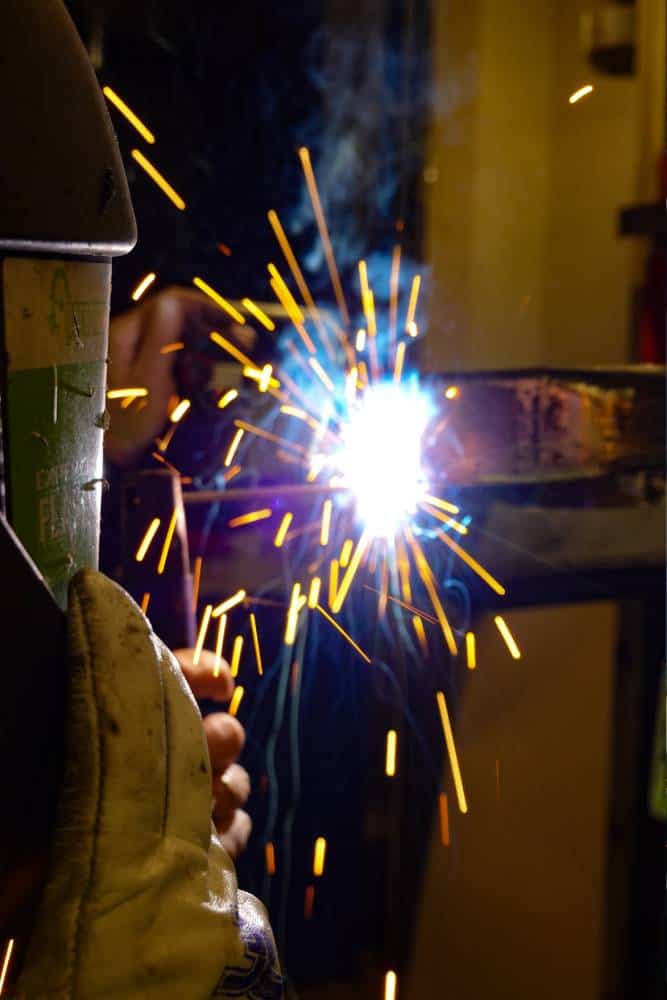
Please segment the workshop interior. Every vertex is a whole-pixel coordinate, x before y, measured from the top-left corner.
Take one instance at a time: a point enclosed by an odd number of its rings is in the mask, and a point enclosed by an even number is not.
[[[5,0],[0,9],[0,98],[5,126],[0,171],[0,272],[3,636],[0,996],[19,997],[37,905],[60,806],[68,699],[66,616],[70,581],[82,567],[99,568],[128,592],[170,649],[210,650],[229,665],[237,686],[223,707],[246,731],[240,762],[250,776],[251,839],[235,863],[239,885],[265,904],[280,958],[283,995],[294,1000],[657,1000],[665,992],[665,628],[666,12],[663,0],[300,0],[188,0]],[[142,364],[169,380],[157,431],[130,462],[103,444],[131,438],[149,417],[154,397],[142,381],[122,381],[107,340],[117,321],[176,287],[208,306]],[[209,696],[198,701],[203,717],[222,708]]]

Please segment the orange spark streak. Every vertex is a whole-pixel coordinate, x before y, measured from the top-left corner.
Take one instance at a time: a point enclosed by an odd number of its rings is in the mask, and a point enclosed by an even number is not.
[[[247,595],[245,589],[239,589],[230,597],[215,607],[212,613],[213,617],[217,618],[243,602]]]
[[[339,570],[339,565],[338,560],[334,558],[331,561],[329,571],[329,592],[328,599],[329,607],[333,609],[338,588]]]
[[[234,717],[236,716],[245,692],[243,686],[237,686],[234,691],[228,708],[228,714]],[[242,638],[241,636],[236,638]]]
[[[272,509],[268,508],[265,508],[246,513],[230,520],[226,525],[230,528],[234,528],[254,523],[258,521],[271,518],[273,513]]]
[[[387,731],[386,738],[385,769],[386,776],[391,777],[395,776],[396,772],[397,740],[397,730],[391,729]]]
[[[242,365],[250,367],[254,367],[253,360],[241,351],[231,342],[216,331],[212,331],[208,336],[214,343],[231,356]]]
[[[240,662],[244,643],[244,639],[243,635],[237,635],[234,639],[232,648],[232,652],[230,662],[230,672],[232,677],[235,678],[238,676]]]
[[[236,427],[254,434],[267,440],[277,443],[286,448],[297,451],[302,454],[307,455],[308,453],[307,449],[296,443],[267,431],[240,419],[236,419],[234,423]]]
[[[466,813],[468,809],[460,771],[457,753],[452,729],[444,693],[438,690],[436,697],[449,758],[456,791],[459,808],[462,813]]]
[[[249,616],[253,645],[258,673],[261,677],[263,674],[263,664],[260,643],[257,626],[256,617],[253,611]]]
[[[218,401],[217,406],[218,408],[223,409],[227,407],[233,401],[238,398],[239,394],[238,390],[234,389],[229,389],[222,395]]]
[[[346,539],[343,543],[339,558],[339,564],[341,568],[347,568],[352,552],[354,543],[353,543],[352,539]]]
[[[397,346],[396,351],[395,365],[394,369],[393,380],[395,384],[399,384],[402,377],[402,371],[404,362],[406,346],[405,342],[401,341]]]
[[[136,302],[140,300],[145,291],[151,286],[156,279],[156,273],[150,271],[137,285],[131,295],[132,300]]]
[[[142,562],[159,528],[161,522],[159,518],[155,517],[151,521],[137,549],[135,556],[135,560],[138,562]]]
[[[145,141],[151,145],[155,143],[155,136],[142,121],[119,96],[110,86],[104,86],[103,91],[104,95],[111,104],[113,104],[142,137]]]
[[[265,864],[267,873],[271,876],[275,875],[276,871],[275,850],[273,842],[267,842],[265,845]]]
[[[143,387],[131,387],[127,388],[123,388],[108,390],[106,395],[108,399],[113,399],[136,398],[148,396],[148,389]]]
[[[452,655],[456,655],[457,649],[453,633],[445,612],[437,592],[430,567],[419,544],[406,526],[405,531],[406,537],[414,555],[420,577],[429,596],[449,650]]]
[[[389,346],[390,354],[396,338],[397,325],[398,292],[401,256],[401,248],[398,244],[393,247],[390,277],[390,298],[389,321]]]
[[[446,793],[440,793],[439,798],[439,808],[440,830],[441,843],[445,846],[450,846],[449,810],[448,809],[448,799]]]
[[[315,842],[314,848],[313,869],[314,876],[319,877],[323,875],[325,864],[326,849],[327,845],[325,837],[318,837]]]
[[[226,484],[241,472],[242,467],[239,465],[235,465],[227,471],[224,475],[224,480]]]
[[[506,594],[505,588],[486,570],[456,542],[445,533],[438,529],[437,536],[456,554],[496,593],[501,596]]]
[[[425,631],[422,619],[419,615],[414,615],[412,619],[413,627],[424,656],[429,657],[429,650]]]
[[[498,615],[494,617],[494,621],[513,659],[517,660],[521,658],[521,654],[517,644],[508,626],[503,617]]]
[[[327,499],[323,502],[322,511],[320,535],[320,544],[323,548],[328,545],[330,532],[332,512],[332,499]]]
[[[196,613],[200,587],[203,558],[202,556],[197,556],[194,561],[193,574],[193,589],[192,593],[193,611]]]
[[[430,614],[425,612],[411,604],[403,601],[389,593],[388,597],[388,601],[395,603],[413,613],[413,615],[437,625],[439,623],[437,618]],[[375,593],[379,594],[380,590],[367,584],[363,584],[365,588]]]
[[[11,937],[8,941],[3,961],[2,969],[0,972],[0,995],[3,991],[14,947],[15,940]]]
[[[304,919],[308,920],[312,919],[314,906],[315,894],[315,888],[313,884],[306,886],[304,901]]]
[[[317,604],[316,609],[348,642],[363,659],[369,664],[371,663],[371,659],[332,616],[319,604]]]
[[[281,548],[285,541],[286,536],[293,519],[293,512],[287,512],[283,517],[274,539],[274,546],[277,548]]]
[[[215,657],[213,671],[213,675],[216,679],[220,674],[222,662],[222,653],[227,621],[227,615],[223,615],[218,619],[218,624],[216,640]]]
[[[156,438],[155,441],[158,449],[163,452],[167,449],[175,433],[178,428],[178,424],[173,424],[166,432],[163,438]]]
[[[361,562],[363,556],[367,549],[371,539],[369,531],[364,531],[361,536],[339,588],[338,588],[332,610],[336,613],[340,612],[348,592]]]
[[[421,277],[418,273],[414,277],[412,282],[407,313],[405,328],[406,332],[410,333],[410,326],[415,320],[415,314],[421,281]]]
[[[246,297],[242,299],[242,303],[245,309],[255,317],[268,331],[272,332],[276,330],[276,325],[266,313],[252,300]]]
[[[468,528],[463,524],[453,519],[447,515],[425,503],[422,503],[421,506],[423,510],[461,535],[468,535]]]
[[[444,395],[448,400],[452,400],[458,397],[459,393],[458,387],[454,386],[449,386],[445,391]]]
[[[133,158],[142,168],[173,204],[182,212],[185,208],[185,202],[181,197],[151,162],[137,149],[130,151]]]
[[[475,669],[477,665],[476,656],[476,642],[474,633],[469,631],[465,634],[466,648],[467,667],[471,670]]]
[[[235,433],[224,460],[224,464],[225,468],[229,468],[231,466],[244,433],[244,428],[239,428]]]
[[[193,664],[197,666],[202,652],[212,613],[213,605],[207,604],[202,615],[193,655]]]
[[[182,399],[171,412],[169,416],[170,421],[175,424],[179,422],[191,407],[191,401],[188,399]]]
[[[312,165],[309,150],[305,147],[301,147],[298,151],[315,216],[327,263],[331,281],[344,325],[349,328],[350,320],[334,255]]]
[[[309,608],[313,610],[315,609],[318,603],[321,589],[321,578],[318,576],[314,576],[311,580],[308,593],[308,598],[307,603]]]
[[[140,606],[143,613],[147,614],[149,604],[151,596],[149,592],[145,592],[142,597],[141,604]]]
[[[438,508],[455,515],[460,513],[460,508],[440,498],[431,495],[425,494],[423,500]]]
[[[193,284],[233,318],[235,322],[241,325],[245,324],[245,317],[236,308],[200,277],[192,278]]]
[[[310,358],[309,361],[310,366],[322,382],[329,392],[334,393],[334,386],[329,376],[323,368],[316,358]]]
[[[184,349],[185,345],[183,341],[174,341],[163,346],[160,350],[160,355],[165,355],[177,352]]]
[[[164,571],[171,546],[177,523],[180,512],[180,507],[175,506],[171,516],[157,568],[158,575],[162,575]]]

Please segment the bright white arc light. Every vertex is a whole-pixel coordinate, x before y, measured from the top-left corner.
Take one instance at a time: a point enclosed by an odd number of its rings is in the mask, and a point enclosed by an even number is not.
[[[350,411],[348,420],[342,429],[342,444],[334,462],[339,474],[336,479],[354,494],[358,516],[368,530],[376,536],[391,537],[405,517],[414,513],[418,502],[427,489],[422,464],[422,437],[430,418],[431,406],[427,397],[414,386],[384,383],[369,387],[359,403]]]

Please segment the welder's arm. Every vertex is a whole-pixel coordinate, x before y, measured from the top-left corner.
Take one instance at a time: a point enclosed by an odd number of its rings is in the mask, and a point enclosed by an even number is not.
[[[167,416],[169,400],[177,391],[173,373],[176,352],[161,353],[163,348],[186,339],[193,334],[207,338],[210,330],[221,329],[245,351],[252,349],[256,333],[249,327],[229,325],[227,317],[202,294],[185,288],[172,287],[148,298],[132,309],[113,318],[110,325],[109,344],[108,389],[135,387],[146,388],[149,394],[140,408],[135,405],[125,411],[118,403],[112,403],[111,424],[105,438],[105,454],[115,465],[129,465],[136,461],[164,427]]]
[[[211,997],[281,997],[282,990],[272,934],[260,903],[238,890],[234,870],[211,825],[211,770],[201,718],[175,659],[151,631],[146,618],[124,591],[96,571],[82,570],[70,585],[68,620],[68,699],[65,774],[46,882],[18,984],[17,996],[89,1000],[180,1000]]]

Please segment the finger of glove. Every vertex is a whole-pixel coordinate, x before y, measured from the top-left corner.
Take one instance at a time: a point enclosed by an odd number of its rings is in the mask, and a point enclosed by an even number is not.
[[[112,855],[118,849],[126,860],[143,853],[152,839],[162,833],[166,788],[166,736],[163,687],[158,650],[145,618],[123,589],[93,570],[81,570],[70,584],[68,620],[70,689],[68,736],[69,742],[63,812],[69,835],[82,842],[88,837],[97,839],[96,850]]]
[[[194,649],[176,649],[174,654],[195,697],[199,699],[206,698],[217,701],[224,702],[231,698],[234,688],[234,682],[228,664],[223,659],[218,663],[214,653],[207,650],[202,650],[198,662],[194,663]]]
[[[249,797],[251,789],[250,779],[246,770],[240,764],[231,764],[224,773],[214,780],[213,789],[214,803],[213,814],[216,821],[227,819],[235,810],[244,805]]]
[[[242,810],[236,810],[230,819],[216,825],[220,841],[230,856],[235,859],[242,853],[246,846],[252,830],[252,821],[248,813]]]
[[[222,773],[234,762],[239,755],[243,747],[245,738],[243,728],[236,718],[225,713],[213,713],[206,716],[203,723],[210,756],[213,773]]]

